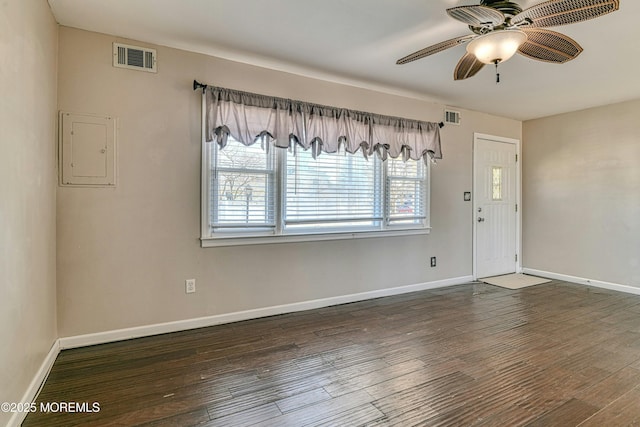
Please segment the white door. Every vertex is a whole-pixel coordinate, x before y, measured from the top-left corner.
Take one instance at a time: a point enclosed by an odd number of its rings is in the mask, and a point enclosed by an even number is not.
[[[516,272],[517,260],[517,202],[518,198],[517,159],[517,141],[476,135],[474,141],[474,227],[475,235],[474,244],[475,277],[480,278]]]

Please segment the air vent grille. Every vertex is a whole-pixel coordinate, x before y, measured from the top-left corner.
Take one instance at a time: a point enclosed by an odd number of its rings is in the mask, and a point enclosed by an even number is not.
[[[460,113],[456,111],[449,110],[445,110],[445,122],[446,124],[459,125],[460,123]]]
[[[157,72],[156,63],[156,50],[152,49],[116,43],[113,43],[113,66],[115,67],[132,69],[149,72]]]

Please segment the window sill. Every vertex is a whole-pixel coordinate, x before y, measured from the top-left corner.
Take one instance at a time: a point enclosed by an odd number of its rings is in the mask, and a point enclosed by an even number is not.
[[[317,241],[344,240],[350,239],[379,238],[416,235],[425,235],[430,233],[431,228],[422,228],[420,229],[400,229],[380,231],[354,232],[324,233],[312,234],[294,234],[275,236],[271,235],[267,236],[230,236],[210,238],[201,238],[201,247],[219,247],[284,243],[308,242]]]

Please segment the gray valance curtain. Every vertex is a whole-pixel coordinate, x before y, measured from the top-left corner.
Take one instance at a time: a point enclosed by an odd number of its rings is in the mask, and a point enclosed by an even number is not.
[[[229,135],[247,146],[268,137],[269,142],[277,147],[311,149],[314,157],[324,152],[333,153],[339,150],[340,144],[348,153],[355,153],[359,150],[366,156],[377,154],[384,160],[388,157],[418,160],[442,159],[440,136],[438,124],[333,107],[209,86],[205,90],[206,125],[205,136],[207,142],[215,141],[223,149]]]

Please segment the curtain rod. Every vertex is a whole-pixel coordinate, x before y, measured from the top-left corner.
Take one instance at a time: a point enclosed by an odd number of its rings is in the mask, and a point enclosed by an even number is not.
[[[193,82],[193,90],[198,90],[196,89],[202,88],[204,93],[204,91],[209,85],[199,82],[198,81],[194,79]],[[439,122],[438,125],[441,128],[445,127],[443,122]]]

